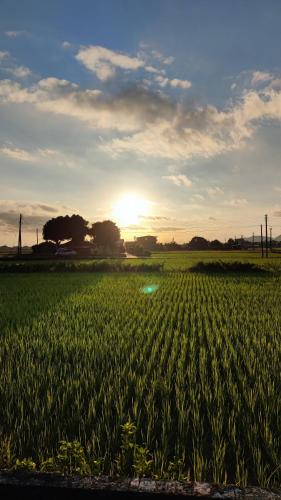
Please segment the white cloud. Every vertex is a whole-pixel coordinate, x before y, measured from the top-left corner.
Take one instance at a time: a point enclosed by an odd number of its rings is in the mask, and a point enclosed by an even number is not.
[[[25,236],[27,232],[35,231],[35,228],[41,228],[45,222],[49,219],[65,212],[61,206],[56,205],[48,205],[43,202],[38,202],[30,203],[24,200],[0,200],[0,224],[1,232],[8,232],[6,233],[17,231],[18,226],[19,214],[23,214],[24,236]]]
[[[157,75],[154,79],[156,83],[158,83],[160,87],[165,87],[169,84],[171,87],[175,88],[188,89],[192,86],[191,82],[187,80],[183,80],[175,78],[174,79],[170,79],[167,77],[161,75]]]
[[[200,201],[204,201],[204,199],[205,199],[203,195],[198,194],[194,194],[191,199],[191,201],[195,201],[196,202]]]
[[[3,155],[15,160],[27,162],[31,162],[35,161],[36,158],[32,154],[27,151],[23,149],[16,148],[12,147],[4,146],[0,148],[0,155]]]
[[[164,87],[169,83],[169,79],[168,78],[161,75],[157,75],[154,79],[157,84],[158,82],[159,86]]]
[[[97,89],[84,89],[73,83],[55,78],[46,78],[29,87],[23,86],[16,82],[5,80],[0,81],[0,103],[29,103],[41,111],[73,117],[98,130],[117,131],[121,133],[112,140],[105,140],[99,145],[100,149],[112,155],[132,152],[138,155],[185,161],[190,158],[208,158],[243,147],[248,139],[252,137],[259,124],[269,120],[281,121],[281,91],[268,87],[262,91],[250,91],[244,94],[239,102],[231,107],[219,110],[214,106],[204,106],[190,107],[186,103],[172,101],[166,96],[139,87],[127,89],[116,96],[106,97]]]
[[[167,56],[169,57],[164,57],[166,58],[162,59],[163,64],[169,65],[173,63],[175,59],[173,56]]]
[[[147,65],[149,66],[145,66],[145,70],[148,72],[153,73],[157,73],[155,74],[161,73],[164,71],[157,68],[153,67],[155,66]]]
[[[66,41],[63,41],[61,45],[61,47],[67,49],[72,47],[70,46],[72,46],[70,42]]]
[[[13,61],[13,60],[10,56],[9,52],[5,50],[1,51],[0,52],[0,62],[4,60],[8,66],[2,66],[2,70],[3,69],[7,72],[13,74],[15,77],[20,78],[24,78],[31,75],[32,73],[30,69],[22,65],[17,66]]]
[[[9,55],[8,51],[4,50],[0,50],[0,61],[8,57]]]
[[[177,186],[181,186],[190,187],[192,186],[192,182],[187,176],[183,174],[178,174],[180,175],[176,175],[162,176],[163,179],[168,180]]]
[[[31,75],[32,73],[30,69],[24,66],[17,66],[13,68],[9,68],[9,70],[8,71],[18,78],[24,78]]]
[[[254,71],[252,74],[252,83],[255,84],[268,81],[272,79],[273,77],[273,75],[267,72],[258,71]]]
[[[144,61],[136,57],[132,57],[122,53],[113,51],[101,46],[90,46],[86,47],[81,47],[75,58],[85,66],[86,68],[95,73],[98,78],[103,81],[113,77],[117,68],[128,70],[136,70],[143,66],[144,66]]]
[[[180,88],[185,89],[189,89],[192,85],[192,83],[191,82],[187,80],[183,80],[175,78],[176,79],[171,79],[169,83],[172,87]]]
[[[7,31],[5,32],[6,36],[10,37],[11,38],[15,38],[21,36],[27,35],[27,31],[25,30],[15,30],[13,31]]]
[[[18,148],[10,144],[0,147],[0,155],[5,156],[10,159],[15,161],[24,162],[30,162],[32,163],[37,162],[40,164],[51,161],[54,164],[59,166],[74,167],[74,163],[72,159],[63,153],[57,150],[45,148],[39,148],[32,151],[28,151],[24,149]]]
[[[233,207],[242,207],[248,204],[248,200],[244,198],[237,198],[235,199],[227,200],[223,203],[226,205]]]
[[[218,186],[214,186],[216,187],[211,187],[207,188],[207,192],[210,197],[214,197],[223,195],[224,193],[223,189]]]
[[[173,56],[167,56],[163,55],[160,51],[156,50],[152,50],[151,52],[151,56],[155,59],[166,65],[169,65],[173,63],[175,59]],[[143,48],[147,48],[145,45]]]
[[[280,78],[276,78],[271,81],[270,86],[271,88],[280,90],[281,88],[281,80]]]

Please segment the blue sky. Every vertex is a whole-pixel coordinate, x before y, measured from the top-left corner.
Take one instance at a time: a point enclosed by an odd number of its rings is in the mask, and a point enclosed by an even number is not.
[[[156,234],[161,241],[187,241],[196,234],[219,239],[255,233],[267,212],[276,237],[281,233],[281,146],[280,137],[281,103],[280,31],[281,3],[277,0],[235,0],[132,0],[60,1],[2,0],[0,10],[0,243],[16,244],[16,223],[19,212],[24,214],[24,243],[34,242],[36,229],[49,218],[64,213],[81,213],[89,222],[119,215],[119,224],[126,239],[145,233]],[[123,216],[115,209],[128,197],[137,203],[137,217]],[[128,206],[128,212],[136,210],[135,206]]]

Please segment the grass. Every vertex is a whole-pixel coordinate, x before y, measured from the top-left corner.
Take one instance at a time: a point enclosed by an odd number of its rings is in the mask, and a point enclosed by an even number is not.
[[[170,256],[153,256],[151,262],[165,260],[166,273],[60,273],[2,274],[0,285],[0,364],[0,450],[9,443],[11,455],[21,460],[29,456],[37,463],[57,453],[58,442],[78,440],[93,460],[101,463],[101,473],[115,474],[122,441],[121,426],[131,420],[136,426],[136,442],[143,446],[153,461],[152,473],[158,477],[165,475],[174,464],[180,464],[185,474],[196,480],[212,480],[217,482],[256,483],[264,486],[280,484],[281,435],[280,430],[281,398],[280,383],[281,280],[278,274],[250,275],[240,273],[232,275],[185,273],[176,270],[176,266],[185,269],[202,256],[178,255]]]
[[[138,262],[136,265],[135,261],[131,262],[130,261],[112,260],[72,261],[67,259],[65,260],[25,261],[17,260],[19,261],[0,262],[0,273],[21,273],[42,272],[46,273],[61,272],[142,272],[157,272],[163,270],[163,264],[156,262]]]
[[[275,253],[269,253],[269,258],[262,259],[259,252],[245,251],[187,251],[185,252],[158,252],[152,253],[151,257],[146,258],[124,259],[108,259],[104,260],[94,259],[73,260],[69,259],[61,260],[56,259],[44,261],[40,260],[34,260],[10,261],[10,259],[0,261],[0,272],[11,271],[27,272],[52,271],[87,271],[91,272],[100,271],[121,272],[119,271],[150,272],[164,269],[164,271],[185,271],[196,265],[200,262],[206,263],[218,261],[230,264],[234,262],[249,263],[277,272],[281,272],[281,254]]]

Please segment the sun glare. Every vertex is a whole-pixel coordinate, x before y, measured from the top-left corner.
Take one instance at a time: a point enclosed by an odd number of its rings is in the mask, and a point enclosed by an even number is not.
[[[138,224],[140,216],[144,216],[148,213],[149,207],[149,202],[143,198],[132,194],[127,194],[117,201],[113,208],[112,215],[113,219],[116,223],[122,227],[125,227],[131,225]]]

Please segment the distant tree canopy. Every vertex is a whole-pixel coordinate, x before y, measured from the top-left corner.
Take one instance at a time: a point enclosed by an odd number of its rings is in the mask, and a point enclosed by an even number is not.
[[[209,246],[210,249],[215,250],[220,250],[224,248],[224,244],[218,240],[216,239],[212,241],[210,241]]]
[[[234,239],[230,238],[229,238],[225,245],[225,248],[232,249],[236,247],[237,249],[237,245]]]
[[[94,243],[98,246],[104,247],[106,246],[110,247],[114,247],[120,239],[120,231],[116,224],[110,220],[106,220],[102,222],[97,222],[93,224],[91,228],[88,232],[89,235],[92,236]]]
[[[167,250],[172,251],[181,250],[183,246],[184,245],[181,245],[175,242],[176,241],[173,241],[166,243],[163,245],[166,251]]]
[[[50,241],[44,241],[37,245],[37,244],[32,246],[33,253],[36,254],[43,254],[50,255],[55,254],[56,250],[56,244]]]
[[[57,246],[64,240],[72,240],[74,244],[79,244],[83,242],[88,230],[87,226],[88,222],[79,215],[74,214],[71,216],[60,216],[53,218],[46,222],[43,228],[43,240],[49,240],[55,242]]]
[[[205,238],[197,236],[196,236],[192,238],[188,245],[188,248],[191,250],[205,250],[209,248],[209,242]]]

